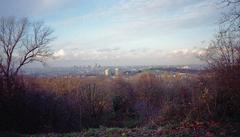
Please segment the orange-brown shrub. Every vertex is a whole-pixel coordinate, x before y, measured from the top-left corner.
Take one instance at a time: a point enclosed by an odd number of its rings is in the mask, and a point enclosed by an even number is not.
[[[173,77],[170,73],[167,78],[157,74],[146,73],[130,77],[119,77],[115,78],[101,77],[90,78],[64,77],[47,77],[41,78],[23,77],[21,82],[24,86],[15,90],[14,94],[2,96],[0,96],[0,130],[8,130],[22,132],[59,132],[78,131],[83,129],[102,126],[113,127],[126,127],[147,126],[155,127],[166,124],[180,124],[186,122],[216,119],[224,120],[225,116],[230,117],[239,113],[237,106],[239,103],[236,96],[238,92],[224,92],[216,86],[219,85],[212,75],[202,75],[201,77],[196,75],[181,76]],[[235,112],[232,110],[234,108]]]

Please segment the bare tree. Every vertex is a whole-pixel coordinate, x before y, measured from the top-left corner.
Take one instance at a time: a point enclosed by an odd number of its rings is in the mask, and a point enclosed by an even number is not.
[[[214,80],[218,86],[219,88],[230,89],[240,89],[239,85],[240,79],[239,80],[240,70],[240,37],[236,37],[236,33],[229,31],[222,31],[224,32],[219,32],[219,33],[216,37],[210,44],[210,45],[206,50],[205,54],[201,57],[202,59],[203,60],[207,62],[209,68],[208,69],[212,72]]]
[[[239,111],[240,105],[239,107],[240,93],[240,77],[239,79],[240,73],[240,38],[235,31],[228,31],[224,30],[219,32],[215,39],[211,42],[209,47],[206,50],[206,52],[202,59],[208,63],[209,69],[211,73],[210,77],[206,77],[206,82],[208,83],[206,87],[203,91],[203,96],[208,95],[210,100],[208,101],[204,98],[207,104],[207,108],[212,108],[214,110],[208,114],[213,114],[212,112],[216,112],[217,115],[224,118],[228,116],[229,117],[234,117],[239,115]],[[213,107],[209,107],[209,105],[212,106]]]
[[[202,60],[207,62],[209,69],[216,73],[220,75],[226,74],[226,76],[230,76],[230,74],[234,75],[235,72],[239,73],[238,69],[240,65],[240,32],[240,0],[220,0],[220,3],[224,5],[227,8],[223,10],[222,22],[221,20],[220,25],[220,29],[216,36],[214,40],[211,41],[209,47],[205,50],[205,54],[201,56]]]
[[[53,32],[49,27],[45,26],[43,22],[31,22],[26,18],[22,18],[18,19],[13,17],[1,17],[0,20],[0,72],[4,79],[8,82],[12,80],[16,77],[23,66],[29,63],[36,61],[43,61],[52,54],[49,49],[49,43],[54,39],[50,36]]]
[[[240,57],[240,38],[235,36],[235,33],[228,32],[222,31],[216,36],[216,39],[211,42],[209,47],[207,49],[202,59],[206,61],[211,69],[223,69],[226,67],[232,67],[238,65],[239,65]]]
[[[239,31],[240,29],[240,0],[221,0],[221,4],[223,4],[225,8],[225,12],[223,13],[223,17],[221,19],[221,23],[220,21],[221,25],[223,25],[229,32],[229,30],[232,31]]]

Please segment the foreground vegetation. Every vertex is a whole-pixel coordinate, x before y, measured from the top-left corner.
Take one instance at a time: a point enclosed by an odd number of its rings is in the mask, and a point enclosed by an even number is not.
[[[29,134],[36,134],[33,136],[187,136],[237,136],[240,132],[239,126],[240,120],[240,102],[239,90],[236,86],[236,80],[232,85],[228,83],[227,87],[217,78],[211,73],[206,73],[199,75],[178,75],[174,77],[170,75],[163,76],[150,73],[143,73],[132,77],[119,77],[114,79],[106,77],[84,78],[67,78],[61,77],[51,78],[53,77],[41,78],[26,77],[19,78],[20,83],[12,90],[6,90],[1,93],[1,108],[0,127],[1,131],[8,131],[0,135],[12,136],[16,133],[16,135],[31,136]],[[67,134],[59,134],[67,132]]]
[[[36,134],[32,135],[26,134],[19,134],[8,132],[1,132],[1,137],[20,137],[18,136],[27,137],[92,137],[96,136],[97,137],[101,136],[108,137],[162,137],[160,136],[167,137],[197,137],[201,136],[208,137],[223,137],[227,136],[230,137],[234,137],[239,135],[239,127],[240,127],[239,123],[234,125],[231,123],[225,124],[214,122],[213,121],[208,123],[196,122],[194,124],[178,126],[159,127],[157,128],[108,128],[104,127],[96,128],[91,128],[87,130],[83,130],[82,132],[62,133],[54,133]]]

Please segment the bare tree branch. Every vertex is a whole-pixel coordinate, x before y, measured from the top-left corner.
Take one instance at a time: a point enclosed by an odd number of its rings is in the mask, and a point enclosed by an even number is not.
[[[235,36],[235,33],[231,32],[219,32],[219,33],[216,37],[216,39],[211,42],[211,43],[207,50],[206,48],[206,53],[207,54],[203,55],[202,60],[203,60],[207,62],[210,69],[214,71],[219,70],[232,70],[230,69],[236,66],[239,66],[240,54],[240,41],[239,37]]]
[[[225,26],[227,31],[239,31],[240,29],[240,0],[223,0],[220,2],[225,8],[225,12],[222,17],[220,23],[221,25]]]
[[[6,18],[2,17],[0,20],[0,71],[7,80],[10,77],[14,77],[18,74],[20,69],[25,65],[34,61],[43,61],[52,54],[49,49],[48,44],[54,39],[51,36],[53,32],[49,27],[45,26],[43,22],[29,22],[27,18],[17,19],[13,17],[10,17]]]

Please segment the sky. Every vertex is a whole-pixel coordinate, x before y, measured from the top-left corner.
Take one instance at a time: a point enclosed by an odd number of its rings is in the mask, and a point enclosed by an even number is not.
[[[203,49],[207,46],[209,41],[214,38],[214,34],[218,31],[218,22],[221,10],[216,4],[216,0],[0,0],[0,16],[28,17],[32,20],[39,20],[43,21],[54,30],[54,35],[56,38],[50,45],[54,57],[46,62],[51,66],[65,66],[98,64],[103,65],[168,65],[191,64],[199,64],[203,63],[196,57],[204,53]]]

